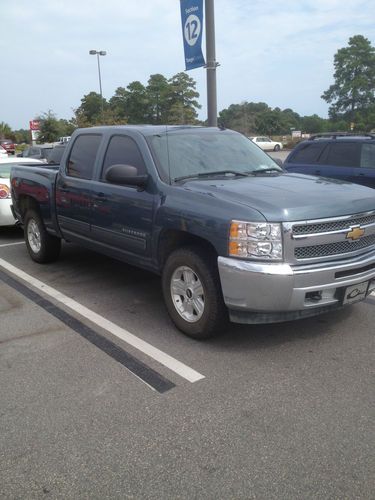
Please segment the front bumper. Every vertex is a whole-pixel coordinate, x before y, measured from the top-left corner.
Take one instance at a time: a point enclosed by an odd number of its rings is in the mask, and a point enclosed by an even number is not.
[[[302,266],[293,266],[283,263],[259,263],[223,257],[218,257],[218,265],[224,299],[229,310],[231,321],[245,323],[263,323],[283,321],[311,316],[342,307],[346,287],[369,281],[369,291],[375,288],[375,252],[373,251],[363,256],[332,262],[306,265]]]
[[[11,209],[12,201],[11,199],[1,199],[0,202],[0,226],[11,226],[16,224],[16,220],[13,214]]]

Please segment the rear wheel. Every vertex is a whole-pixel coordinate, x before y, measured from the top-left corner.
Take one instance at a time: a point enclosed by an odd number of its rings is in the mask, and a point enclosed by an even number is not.
[[[24,230],[26,246],[30,255],[33,260],[39,263],[48,263],[57,260],[59,256],[61,247],[61,239],[48,234],[46,230],[42,218],[36,209],[29,209],[26,214],[24,224]]]
[[[205,339],[213,336],[225,327],[227,320],[227,310],[223,300],[215,255],[192,246],[191,248],[184,248],[174,251],[168,258],[163,271],[162,283],[164,298],[168,311],[173,321],[178,328],[187,335],[196,339]]]

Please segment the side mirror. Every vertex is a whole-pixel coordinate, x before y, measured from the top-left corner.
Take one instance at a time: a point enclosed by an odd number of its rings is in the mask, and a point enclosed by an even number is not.
[[[136,167],[128,165],[116,164],[109,167],[106,173],[105,178],[108,182],[115,184],[128,185],[133,186],[144,187],[146,184],[148,179],[148,175],[138,175],[138,171]]]

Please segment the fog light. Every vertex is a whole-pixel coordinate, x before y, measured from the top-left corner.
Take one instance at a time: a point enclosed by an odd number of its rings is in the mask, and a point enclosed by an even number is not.
[[[310,292],[306,293],[306,297],[305,295],[306,300],[314,302],[318,302],[322,300],[322,291],[312,291],[314,292]]]

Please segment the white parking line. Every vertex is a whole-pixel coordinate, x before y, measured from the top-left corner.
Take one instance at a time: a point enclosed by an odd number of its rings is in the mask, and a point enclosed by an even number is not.
[[[67,296],[14,266],[8,262],[0,258],[0,266],[6,270],[54,299],[112,334],[160,363],[183,378],[193,383],[205,378],[205,376],[148,343],[142,340],[130,332],[84,306]]]
[[[19,245],[24,244],[26,243],[23,241],[19,241],[21,242],[16,242],[4,244],[0,244],[0,248],[7,247],[15,245]]]

